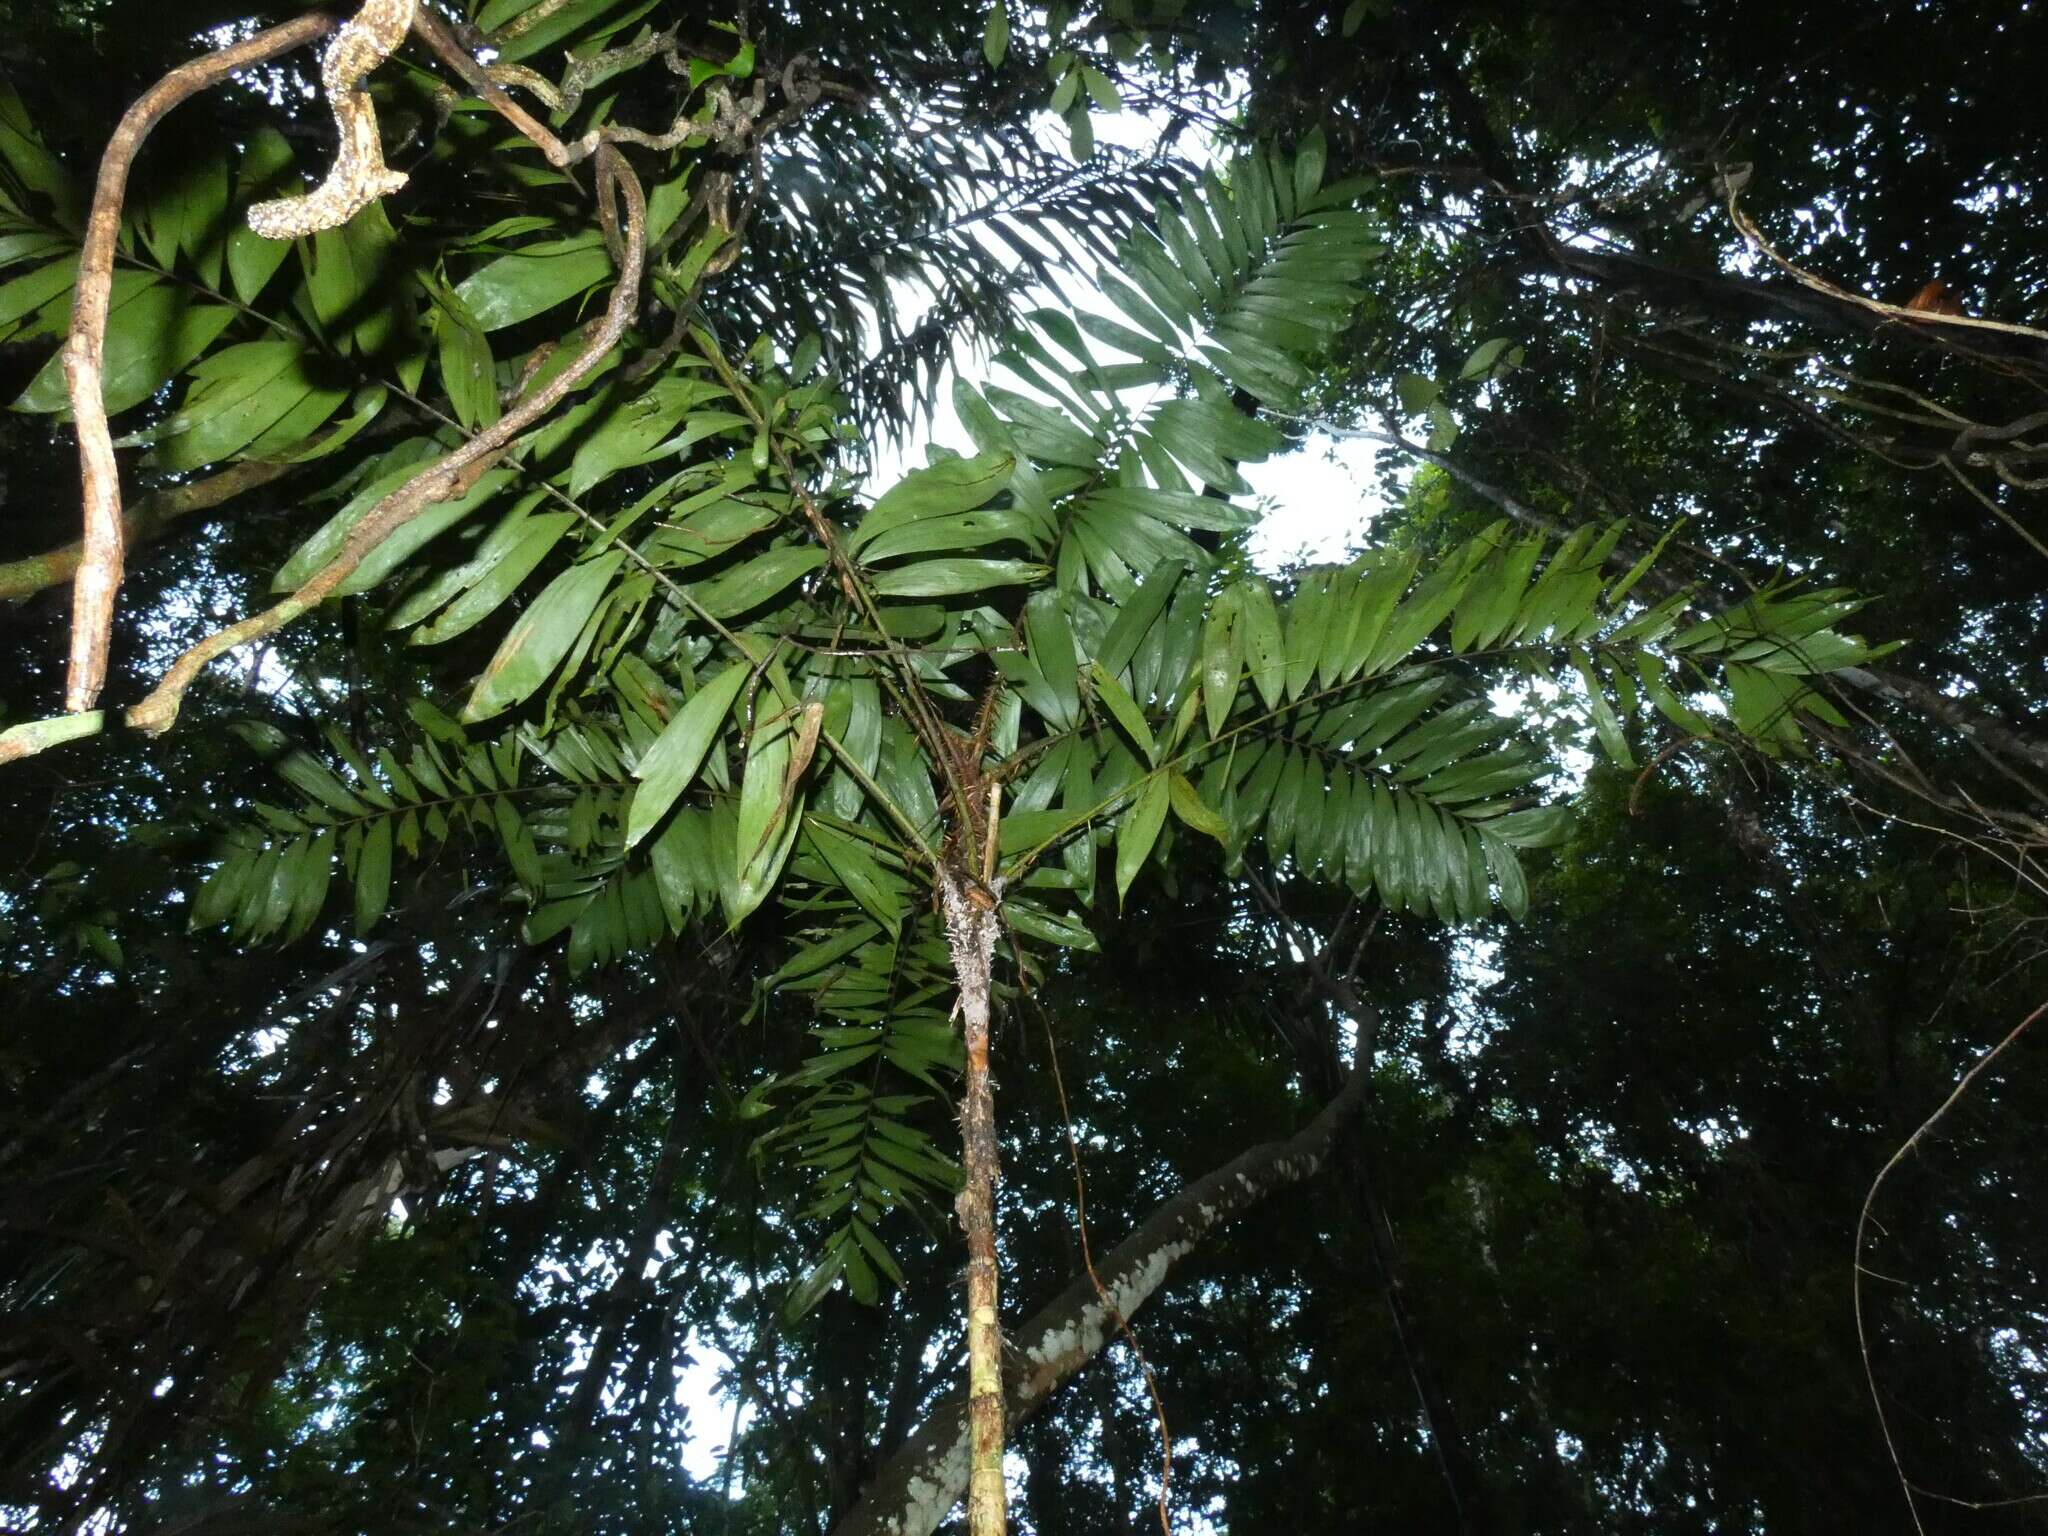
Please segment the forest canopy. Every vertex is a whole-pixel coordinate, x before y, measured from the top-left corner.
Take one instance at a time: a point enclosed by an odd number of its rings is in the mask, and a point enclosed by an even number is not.
[[[670,0],[0,1],[0,986],[0,1525],[43,1532],[1064,1533],[1367,1529],[1581,1532],[1964,1531],[2048,1509],[2048,1253],[2041,1236],[2048,738],[2048,243],[2037,210],[2048,30],[2034,8],[1209,1],[687,7]]]

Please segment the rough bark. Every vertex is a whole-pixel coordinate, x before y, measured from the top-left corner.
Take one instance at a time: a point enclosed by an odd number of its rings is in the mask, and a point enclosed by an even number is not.
[[[1159,1289],[1180,1259],[1197,1248],[1210,1233],[1281,1190],[1312,1177],[1326,1164],[1339,1132],[1366,1097],[1370,1074],[1355,1067],[1345,1085],[1308,1126],[1291,1138],[1255,1147],[1192,1183],[1157,1208],[1139,1229],[1096,1264],[1114,1308],[1128,1319]],[[929,1536],[957,1503],[969,1482],[970,1444],[967,1395],[956,1392],[941,1402],[895,1456],[884,1465],[857,1506],[833,1527],[831,1536]],[[1085,1273],[1013,1332],[1018,1344],[1005,1369],[1005,1411],[1012,1425],[1031,1416],[1090,1361],[1116,1333],[1116,1322]]]
[[[1895,673],[1852,667],[1831,673],[1831,679],[1915,710],[2009,760],[2036,770],[2048,770],[2048,744],[1974,708],[1965,698],[1956,697],[1918,679]]]
[[[974,901],[967,883],[948,872],[940,883],[949,943],[958,984],[966,1055],[965,1088],[962,1107],[964,1186],[955,1204],[967,1242],[967,1334],[969,1358],[968,1417],[971,1431],[968,1464],[968,1507],[970,1536],[1005,1536],[1006,1496],[1003,1468],[1005,1417],[994,1208],[997,1156],[989,1044],[992,962],[998,921],[993,906]]]

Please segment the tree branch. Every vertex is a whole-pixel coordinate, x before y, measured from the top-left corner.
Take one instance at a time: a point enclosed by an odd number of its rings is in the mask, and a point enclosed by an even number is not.
[[[539,148],[549,164],[562,169],[571,163],[570,152],[551,131],[512,99],[428,5],[421,5],[415,13],[411,27],[429,49],[463,80],[478,97]]]
[[[118,471],[103,393],[103,363],[113,267],[128,176],[142,144],[158,122],[173,108],[238,71],[326,36],[340,25],[335,17],[316,10],[176,68],[141,96],[121,119],[102,158],[76,280],[72,322],[62,358],[80,452],[84,525],[83,556],[76,568],[66,707],[72,713],[90,710],[105,684],[115,599],[123,576],[124,534]]]
[[[274,481],[297,466],[287,463],[251,460],[233,465],[216,475],[189,484],[163,487],[141,498],[121,516],[123,548],[133,548],[159,538],[177,521],[196,512],[211,510],[246,491]],[[0,601],[24,599],[46,588],[72,580],[86,557],[87,545],[80,541],[0,565]]]
[[[1322,1111],[1293,1138],[1257,1146],[1180,1190],[1096,1266],[1116,1310],[1128,1319],[1161,1287],[1177,1263],[1216,1230],[1276,1193],[1315,1175],[1327,1162],[1338,1133],[1366,1098],[1370,1075],[1361,1062]],[[969,1440],[965,1393],[950,1394],[879,1472],[854,1509],[834,1526],[830,1536],[930,1536],[968,1486]],[[1005,1362],[1006,1418],[1013,1425],[1031,1416],[1099,1353],[1117,1326],[1089,1275],[1076,1276],[1060,1296],[1010,1332],[1021,1347]]]
[[[614,197],[625,204],[624,265],[606,311],[575,360],[503,416],[385,497],[352,529],[337,556],[286,599],[214,634],[185,650],[149,695],[124,713],[128,726],[150,735],[161,734],[173,725],[184,695],[206,666],[223,654],[284,627],[332,595],[376,546],[429,507],[460,493],[517,438],[549,413],[616,345],[637,314],[645,247],[645,199],[636,177],[621,155],[607,145],[599,149],[599,215],[612,233],[618,217]],[[51,721],[29,722],[0,733],[0,764],[31,755],[59,742],[95,733],[104,723],[103,713],[82,717],[94,723],[66,731],[55,730]]]
[[[105,684],[115,603],[132,522],[123,516],[118,472],[103,394],[103,364],[112,275],[129,173],[144,141],[168,111],[238,71],[330,35],[342,24],[339,17],[316,10],[174,69],[135,102],[119,123],[102,157],[79,267],[70,332],[62,357],[79,446],[85,533],[74,560],[61,550],[54,566],[74,575],[74,599],[65,709],[73,713],[91,709]],[[512,100],[424,5],[415,12],[411,30],[481,98],[537,146],[552,165],[564,166],[571,157],[555,135]],[[41,574],[30,566],[0,568],[0,576],[19,570],[24,578]],[[0,596],[14,595],[0,584]]]

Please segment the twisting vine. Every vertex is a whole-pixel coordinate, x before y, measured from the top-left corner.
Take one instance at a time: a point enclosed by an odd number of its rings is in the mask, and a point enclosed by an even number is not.
[[[340,133],[340,147],[327,179],[306,196],[257,203],[246,213],[250,229],[269,239],[294,239],[340,226],[370,204],[404,187],[407,177],[385,166],[374,107],[360,82],[413,31],[557,167],[576,159],[552,133],[512,102],[431,11],[414,0],[368,0],[350,21],[316,11],[177,67],[124,113],[102,157],[78,271],[70,332],[62,357],[80,453],[84,535],[76,569],[65,716],[10,729],[0,741],[0,765],[103,730],[107,717],[94,707],[105,684],[115,603],[123,575],[126,536],[119,479],[104,393],[104,357],[113,272],[130,171],[145,140],[170,109],[247,68],[332,34],[321,75]],[[559,403],[616,344],[636,315],[645,254],[645,200],[635,176],[607,140],[582,150],[599,156],[599,216],[622,267],[612,303],[576,362],[500,419],[387,496],[355,530],[337,557],[285,600],[190,647],[142,702],[126,711],[126,723],[151,735],[170,728],[187,688],[211,659],[284,626],[331,595],[378,542],[429,507],[467,490],[513,440]],[[618,232],[617,201],[627,204],[627,233]]]
[[[341,135],[340,150],[327,180],[312,195],[252,205],[247,215],[251,230],[268,238],[287,239],[338,226],[370,203],[404,186],[407,178],[384,165],[374,108],[359,82],[414,30],[555,165],[566,163],[566,153],[555,137],[492,84],[433,14],[414,0],[367,0],[349,22],[314,11],[175,68],[134,103],[120,121],[103,154],[81,254],[63,366],[79,445],[84,536],[76,573],[65,708],[73,716],[92,711],[105,684],[115,604],[124,573],[125,537],[119,476],[104,395],[104,356],[114,264],[130,172],[145,140],[170,110],[249,67],[333,35],[322,76]],[[43,728],[0,743],[0,763],[97,731],[103,722],[96,718],[36,723]]]

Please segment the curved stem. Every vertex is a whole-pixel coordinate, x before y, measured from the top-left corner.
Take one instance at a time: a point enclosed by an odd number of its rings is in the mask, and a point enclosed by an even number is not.
[[[1905,1472],[1875,1375],[1863,1302],[1864,1255],[1873,1206],[1883,1184],[1900,1162],[1916,1149],[1974,1084],[2048,1009],[2046,1002],[2033,1010],[1963,1075],[1947,1098],[1919,1126],[1891,1156],[1873,1180],[1862,1203],[1855,1232],[1852,1267],[1852,1301],[1857,1336],[1868,1387],[1886,1449],[1904,1493],[1916,1533],[1925,1531],[1915,1499],[1916,1488]]]
[[[91,709],[105,683],[115,599],[123,576],[124,536],[118,471],[103,393],[104,352],[114,260],[129,173],[143,142],[168,111],[238,71],[331,34],[341,23],[334,16],[314,11],[172,70],[128,109],[116,129],[101,160],[77,276],[70,333],[62,357],[79,447],[83,497],[84,543],[76,577],[65,709],[74,713]]]
[[[282,628],[329,597],[389,535],[434,504],[465,492],[511,443],[553,409],[612,350],[636,316],[644,262],[646,205],[642,188],[622,156],[606,145],[598,156],[600,216],[610,228],[618,221],[614,198],[625,204],[624,263],[605,315],[592,329],[579,356],[545,385],[522,400],[491,427],[464,442],[380,501],[351,531],[337,556],[293,593],[275,605],[207,637],[183,652],[150,694],[125,712],[127,725],[152,736],[171,728],[184,695],[208,664],[227,652]],[[103,729],[104,716],[96,713],[71,729],[53,729],[54,721],[36,722],[0,733],[0,764]]]
[[[615,218],[611,198],[621,197],[627,210],[623,266],[606,313],[575,360],[491,425],[385,497],[352,529],[337,556],[288,597],[272,607],[224,629],[186,650],[144,700],[127,710],[127,724],[147,734],[160,734],[173,724],[184,694],[203,669],[221,654],[280,629],[334,593],[372,551],[399,528],[438,502],[462,493],[519,436],[553,409],[616,345],[637,313],[644,253],[645,199],[636,177],[622,157],[608,147],[599,157],[599,211],[608,222]]]

